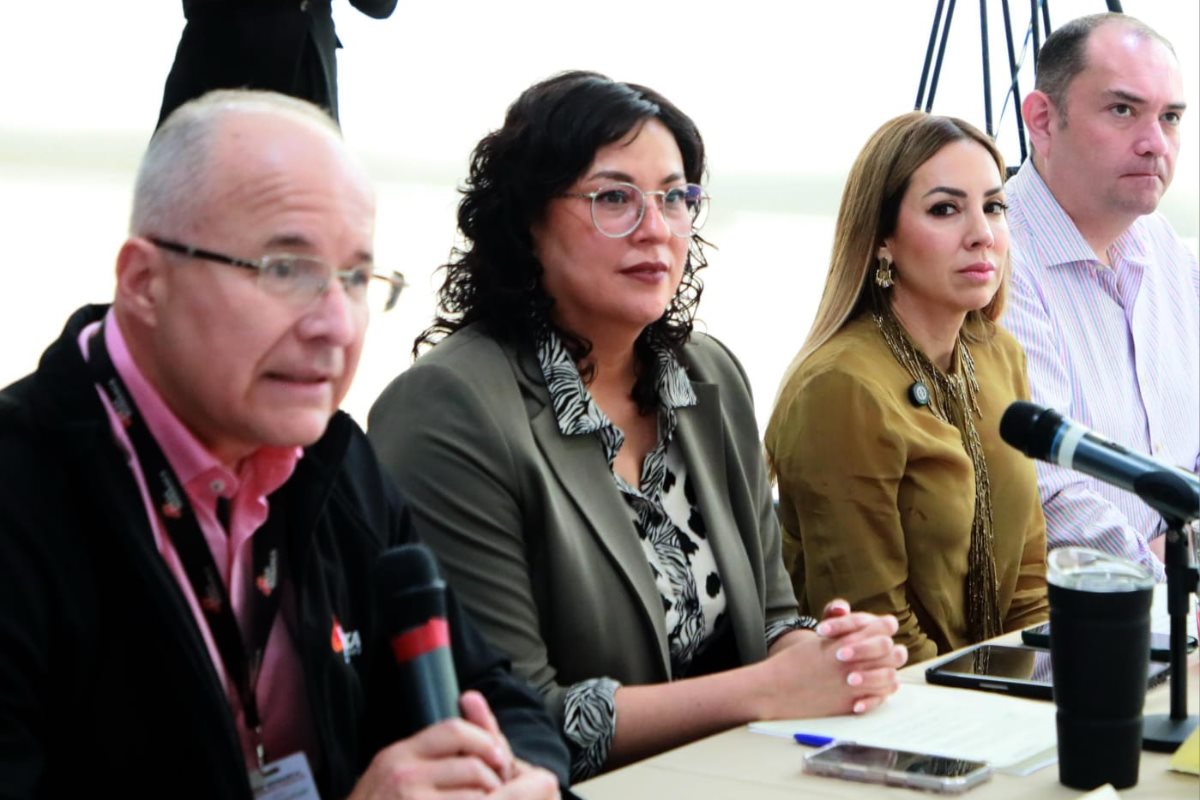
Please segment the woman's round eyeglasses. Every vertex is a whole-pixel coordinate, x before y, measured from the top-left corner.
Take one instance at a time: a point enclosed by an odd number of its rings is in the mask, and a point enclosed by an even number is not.
[[[708,197],[701,186],[691,183],[662,190],[644,191],[630,183],[621,182],[607,185],[589,193],[564,193],[564,197],[589,199],[591,203],[591,215],[595,228],[608,238],[621,238],[632,234],[642,222],[646,209],[647,197],[658,197],[662,215],[671,234],[681,238],[689,237],[702,226],[707,215]]]

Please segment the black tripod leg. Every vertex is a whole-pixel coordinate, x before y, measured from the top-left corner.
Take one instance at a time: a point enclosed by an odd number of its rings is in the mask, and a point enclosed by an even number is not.
[[[987,12],[987,0],[980,0],[980,19],[983,74],[983,90],[985,126],[985,131],[989,136],[994,138],[990,74],[990,57]]]
[[[924,110],[927,112],[931,111],[936,91],[944,56],[956,3],[956,0],[950,0],[947,10],[945,25],[943,29],[933,73],[928,99]]]
[[[921,75],[914,110],[920,110],[923,101],[935,44],[945,0],[938,0],[934,18],[930,33],[929,41]]]
[[[1016,59],[1012,34],[1010,9],[1008,0],[1001,0],[1005,29],[1007,50],[1010,73],[1010,86],[1009,91],[1014,99],[1016,124],[1020,151],[1020,162],[1023,163],[1027,157],[1027,148],[1023,117],[1021,111],[1021,97]]]

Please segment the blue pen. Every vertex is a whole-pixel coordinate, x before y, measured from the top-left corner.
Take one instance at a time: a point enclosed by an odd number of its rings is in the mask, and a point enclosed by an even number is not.
[[[792,735],[796,742],[800,744],[812,747],[822,747],[835,741],[834,737],[823,736],[801,733],[796,733]]]

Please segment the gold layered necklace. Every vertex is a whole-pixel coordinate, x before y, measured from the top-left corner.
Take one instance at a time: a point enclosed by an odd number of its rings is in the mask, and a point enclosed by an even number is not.
[[[960,333],[953,353],[950,373],[944,372],[915,346],[888,304],[883,312],[871,314],[892,355],[915,381],[928,389],[930,410],[937,418],[958,429],[965,451],[973,464],[975,479],[975,504],[970,536],[965,592],[967,601],[966,618],[969,636],[975,643],[1002,633],[998,604],[998,591],[994,553],[993,520],[990,483],[986,460],[974,420],[982,416],[977,399],[979,388],[970,352]]]

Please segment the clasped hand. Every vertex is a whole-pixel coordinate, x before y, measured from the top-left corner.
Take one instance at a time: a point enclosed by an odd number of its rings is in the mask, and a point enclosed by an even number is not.
[[[878,616],[867,612],[852,612],[845,600],[835,600],[826,605],[815,635],[805,631],[790,632],[776,642],[762,668],[769,672],[764,687],[770,694],[761,716],[765,718],[811,717],[866,712],[876,707],[899,688],[897,671],[908,659],[907,649],[891,640],[899,625],[893,615]]]

